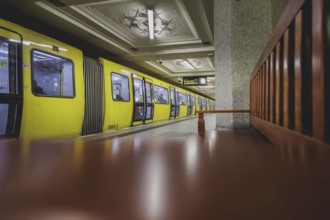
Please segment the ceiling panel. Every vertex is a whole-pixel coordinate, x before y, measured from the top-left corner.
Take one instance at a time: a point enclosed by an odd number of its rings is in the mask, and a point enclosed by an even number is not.
[[[191,74],[197,73],[203,71],[214,71],[214,68],[210,58],[187,58],[183,59],[180,59],[164,60],[162,64],[174,73],[193,73]]]
[[[105,58],[125,62],[141,71],[152,73],[169,79],[175,82],[180,82],[182,76],[214,76],[214,65],[213,56],[214,52],[213,39],[213,17],[211,20],[209,11],[213,4],[213,0],[105,0],[53,0],[49,1],[17,0],[15,2],[21,10],[39,19],[86,41],[91,42],[97,47],[109,51],[110,56]],[[155,14],[155,36],[153,40],[149,39],[148,28],[147,9],[153,10]],[[214,83],[208,86],[190,87],[214,98]]]
[[[91,20],[101,28],[106,28],[126,43],[136,48],[157,46],[166,44],[168,46],[172,43],[176,44],[181,41],[185,44],[192,43],[201,43],[196,30],[181,1],[167,0],[169,1],[161,1],[154,6],[153,10],[155,15],[155,40],[149,40],[148,30],[147,7],[145,3],[140,1],[110,1],[84,4],[70,7],[83,16]]]

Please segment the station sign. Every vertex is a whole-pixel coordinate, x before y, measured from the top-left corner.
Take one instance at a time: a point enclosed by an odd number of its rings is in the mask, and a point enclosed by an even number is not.
[[[200,86],[207,85],[207,77],[202,77],[198,76],[200,77],[183,77],[183,85],[188,86]]]

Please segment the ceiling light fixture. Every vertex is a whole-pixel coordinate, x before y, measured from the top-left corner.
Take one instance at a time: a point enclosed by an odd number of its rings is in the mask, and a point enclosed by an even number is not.
[[[152,10],[147,10],[148,14],[148,21],[149,37],[150,39],[154,39],[154,11]]]
[[[184,60],[188,67],[192,69],[196,69],[192,63],[187,59],[184,59]]]
[[[205,77],[199,77],[199,84],[202,85],[207,85],[207,78]]]

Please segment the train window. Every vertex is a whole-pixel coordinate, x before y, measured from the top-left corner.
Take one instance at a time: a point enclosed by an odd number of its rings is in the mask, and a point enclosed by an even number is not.
[[[38,96],[59,97],[71,98],[74,97],[74,84],[73,63],[71,60],[54,55],[43,52],[37,50],[33,50],[32,53],[33,82],[32,83],[33,89],[33,93]]]
[[[180,105],[187,105],[187,95],[183,93],[179,92],[179,101]]]
[[[12,41],[8,39],[1,37],[0,38],[0,94],[18,94],[18,86],[17,82],[18,74],[18,48],[20,43]]]
[[[176,91],[176,105],[179,105],[180,103],[180,96],[178,91]]]
[[[144,102],[143,95],[143,81],[139,79],[134,78],[134,93],[135,99],[134,99],[136,103],[142,103]]]
[[[205,103],[207,103],[205,99],[202,99],[202,105],[206,110],[207,104]]]
[[[175,105],[176,103],[175,94],[175,90],[173,89],[170,90],[171,94],[170,92],[171,98],[171,105]]]
[[[15,131],[14,132],[15,127],[14,123],[11,122],[14,122],[18,113],[18,105],[16,104],[14,104],[0,103],[0,137],[2,136],[13,135]]]
[[[155,103],[162,104],[168,104],[168,89],[158,86],[154,86],[154,91]]]
[[[203,106],[202,99],[200,98],[198,98],[198,104],[201,109]]]
[[[190,105],[193,106],[195,105],[195,100],[193,95],[190,95]]]
[[[153,103],[152,92],[152,84],[148,82],[145,83],[146,91],[146,100],[148,104],[152,104]]]
[[[118,101],[126,101],[126,102],[130,100],[129,82],[128,77],[116,73],[112,73],[111,77],[112,83],[112,94],[113,100]]]

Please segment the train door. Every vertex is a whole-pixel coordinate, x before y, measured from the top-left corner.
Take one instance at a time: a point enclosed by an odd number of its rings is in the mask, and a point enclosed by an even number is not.
[[[16,33],[0,28],[0,137],[18,137],[20,130],[21,125],[23,100],[22,65],[22,37]]]
[[[103,74],[103,66],[96,60],[84,56],[84,72],[85,94],[85,112],[83,125],[82,130],[82,135],[87,135],[92,134],[101,133],[103,129],[103,98],[104,100],[103,93],[104,89],[103,88],[104,83]]]
[[[191,94],[188,94],[187,105],[188,105],[187,112],[187,116],[191,116],[192,112],[191,98]]]
[[[134,108],[133,114],[132,126],[148,123],[151,123],[153,119],[154,107],[153,99],[152,94],[152,81],[148,79],[146,79],[140,76],[133,74],[133,91],[134,101],[133,110]]]
[[[191,101],[192,111],[192,115],[196,115],[196,108],[195,95],[191,95],[190,98],[191,96],[191,100],[190,103]]]
[[[195,109],[194,107],[195,103],[194,99],[194,95],[190,94],[188,94],[188,107],[187,116],[190,116],[194,114],[194,109]]]
[[[151,123],[153,120],[154,110],[153,93],[153,84],[151,80],[147,79],[144,80],[145,88],[145,98],[146,102],[145,103],[146,107],[145,118],[145,122],[143,123]]]
[[[203,111],[204,110],[203,107],[203,102],[202,98],[199,98],[198,103],[199,101],[199,111]]]
[[[176,89],[171,87],[170,88],[171,109],[170,114],[170,119],[173,119],[177,117],[178,115],[179,117],[180,110],[179,99],[179,95]]]
[[[196,105],[197,107],[197,111],[202,111],[203,109],[202,100],[200,96],[199,98],[198,96]]]

